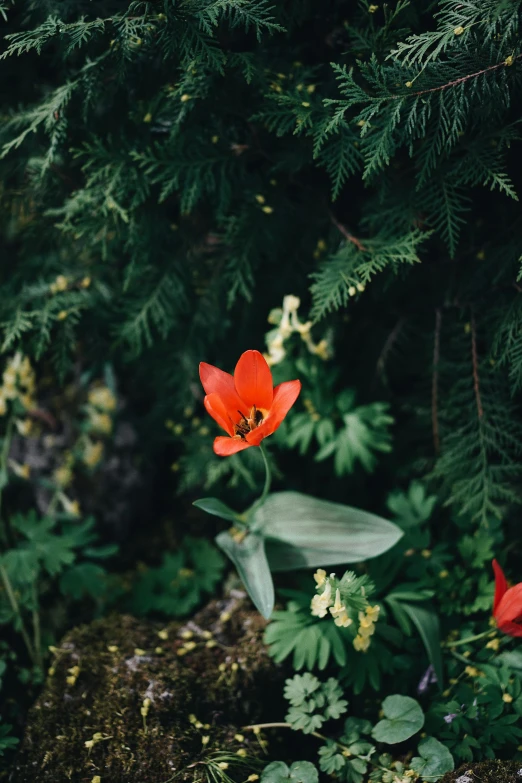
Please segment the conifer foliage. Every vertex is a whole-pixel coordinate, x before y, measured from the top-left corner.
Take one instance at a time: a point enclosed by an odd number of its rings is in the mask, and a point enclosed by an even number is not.
[[[517,396],[522,384],[521,234],[518,229],[520,185],[521,7],[519,0],[394,0],[388,3],[245,0],[78,0],[5,0],[0,5],[3,26],[0,185],[1,256],[0,314],[3,352],[22,348],[37,361],[51,359],[57,375],[65,379],[79,353],[87,363],[109,355],[123,368],[128,361],[140,383],[138,396],[154,395],[160,415],[191,404],[199,359],[228,361],[247,347],[262,346],[267,314],[290,291],[308,303],[313,319],[331,324],[341,372],[375,400],[375,384],[404,417],[404,432],[416,430],[407,461],[433,479],[456,510],[481,521],[519,502],[521,420]],[[209,455],[201,449],[197,458],[202,469]]]

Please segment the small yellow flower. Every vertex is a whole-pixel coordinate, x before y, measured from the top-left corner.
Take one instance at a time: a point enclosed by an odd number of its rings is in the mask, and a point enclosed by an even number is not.
[[[368,12],[372,14],[376,12],[380,6],[373,4],[368,7]]]
[[[95,744],[93,740],[91,739],[92,740],[85,741],[84,744],[86,748],[91,749],[94,745]]]
[[[68,311],[66,310],[61,310],[57,315],[57,320],[61,320],[59,321],[65,320],[68,316]]]
[[[80,506],[78,500],[70,500],[64,493],[60,493],[59,498],[66,513],[75,516],[80,516]]]
[[[140,648],[135,648],[134,651],[134,655],[141,657],[146,655],[146,651],[144,649]]]
[[[184,646],[187,651],[191,651],[196,648],[196,642],[194,641],[187,641]]]
[[[214,648],[216,645],[217,647],[217,642],[214,640],[210,640],[205,643],[205,647],[209,649]]]
[[[204,736],[203,735],[201,739],[202,745],[206,746],[209,743],[210,737],[207,735]]]
[[[481,675],[481,672],[475,667],[469,665],[465,667],[465,673],[469,676],[473,678],[477,677]]]
[[[227,622],[231,619],[231,615],[229,612],[225,611],[226,612],[222,612],[219,618],[219,619],[222,623],[226,623]]]
[[[219,136],[217,135],[213,135],[211,138],[211,142],[214,144],[218,143],[219,140]]]
[[[258,775],[254,773],[250,775],[249,775],[247,779],[248,783],[253,783],[258,780],[259,780],[259,775]]]
[[[326,616],[328,609],[332,603],[331,589],[332,590],[330,582],[327,582],[322,594],[318,594],[313,597],[311,601],[311,614],[320,618]]]
[[[107,648],[109,652],[114,653],[116,653],[118,650],[118,646],[114,645],[109,645]]]
[[[247,752],[245,749],[241,748],[235,754],[241,757],[245,757],[247,756]]]
[[[186,102],[190,100],[191,98],[191,96],[189,94],[185,93],[180,97],[181,102]]]
[[[227,770],[229,768],[229,764],[226,762],[219,762],[217,765],[219,769],[223,770]]]
[[[7,410],[7,406],[6,399],[2,392],[0,392],[0,416],[4,416],[6,414]]]
[[[30,478],[31,471],[30,467],[27,463],[21,464],[13,460],[9,460],[9,465],[15,474],[20,478],[26,479],[26,480]]]
[[[314,579],[318,587],[321,587],[324,583],[326,579],[327,574],[325,570],[323,569],[318,569],[314,574]]]
[[[91,284],[91,279],[89,276],[85,276],[81,281],[80,284],[82,288],[88,288]]]
[[[20,401],[22,404],[26,409],[30,409],[34,407],[34,402],[33,397],[29,394],[21,394],[19,397]]]
[[[55,280],[54,285],[57,291],[64,291],[67,289],[68,285],[68,278],[63,275],[58,275]]]
[[[513,696],[512,696],[507,692],[503,694],[502,699],[505,703],[511,703],[513,700]]]
[[[408,88],[412,88],[413,84],[413,82],[411,81],[407,81],[405,84],[406,87]]]
[[[496,651],[499,649],[500,643],[500,639],[496,638],[491,640],[486,644],[486,648],[489,649]]]
[[[265,199],[266,200],[264,196],[260,194],[259,194],[255,196],[255,200],[261,205],[265,203]]]
[[[374,607],[368,606],[366,608],[366,615],[370,618],[372,622],[376,622],[379,616],[380,612],[380,606],[378,605],[372,606]]]
[[[464,27],[460,26],[458,26],[453,30],[454,34],[458,36],[463,34],[465,30]]]
[[[149,111],[143,118],[143,122],[146,123],[150,123],[152,120],[152,115]]]
[[[87,440],[84,447],[83,454],[83,461],[86,466],[93,468],[99,463],[103,457],[104,449],[104,444],[100,441],[94,442]]]
[[[238,742],[242,743],[245,739],[244,735],[238,733],[234,735],[234,739]]]
[[[311,104],[309,102],[305,101],[304,101],[300,104],[305,108],[309,108]]]
[[[370,645],[370,637],[366,638],[358,634],[353,641],[353,646],[356,651],[366,652]]]
[[[340,590],[336,589],[336,595],[334,605],[329,610],[334,619],[335,624],[340,627],[348,627],[353,621],[347,614],[345,606],[341,604],[340,594]]]
[[[446,570],[441,570],[443,571],[439,572],[439,578],[444,579],[448,578],[449,574],[450,573]]]
[[[17,419],[15,423],[18,431],[21,436],[26,437],[30,434],[32,427],[32,420],[27,418],[23,420]]]
[[[162,640],[167,640],[168,638],[168,632],[165,628],[157,632],[158,637]]]
[[[56,468],[53,474],[54,481],[62,488],[67,486],[72,481],[73,475],[72,470],[67,465],[63,465],[57,468]]]
[[[93,412],[90,416],[90,423],[93,429],[102,434],[108,435],[112,432],[113,424],[111,417],[107,413],[103,413]]]
[[[88,400],[90,404],[104,411],[114,411],[116,408],[116,399],[112,391],[107,386],[103,386],[99,387],[95,387],[90,390],[88,396]]]
[[[273,209],[272,207],[266,205],[262,207],[262,211],[266,214],[272,214],[274,210]]]
[[[99,775],[95,775],[92,779],[91,783],[101,783],[101,778]]]

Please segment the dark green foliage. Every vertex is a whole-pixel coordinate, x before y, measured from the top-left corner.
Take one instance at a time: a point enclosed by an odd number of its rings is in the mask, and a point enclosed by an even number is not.
[[[139,575],[135,581],[129,601],[131,611],[139,615],[154,613],[177,617],[188,615],[200,602],[203,593],[211,594],[223,575],[224,559],[216,548],[205,539],[186,537],[180,547],[173,554],[164,554],[162,566],[149,568]]]
[[[301,297],[301,321],[314,320],[272,368],[276,382],[300,377],[303,394],[276,435],[270,459],[278,489],[308,493],[385,515],[385,503],[405,535],[391,551],[365,566],[384,610],[367,653],[356,652],[344,629],[310,616],[311,592],[294,593],[286,609],[276,612],[265,636],[277,661],[292,657],[296,669],[342,667],[342,685],[356,694],[383,688],[396,678],[412,694],[429,663],[419,635],[438,670],[434,606],[442,618],[442,634],[479,632],[488,621],[493,593],[489,562],[507,544],[509,577],[520,560],[522,331],[522,237],[520,232],[522,56],[520,0],[394,0],[380,5],[362,1],[171,0],[6,0],[0,3],[3,43],[0,53],[0,349],[9,357],[19,350],[36,364],[40,414],[52,413],[55,390],[68,410],[68,388],[82,388],[111,364],[136,447],[122,474],[138,473],[143,502],[134,517],[118,508],[124,577],[114,591],[133,611],[183,615],[215,588],[223,573],[222,557],[199,537],[217,535],[226,524],[216,517],[202,522],[190,503],[210,490],[235,510],[249,506],[262,484],[263,466],[256,448],[223,460],[212,454],[213,423],[205,418],[197,364],[204,359],[230,371],[242,350],[262,347],[275,322],[266,320],[287,294]],[[16,584],[31,633],[45,651],[33,613],[36,593],[103,608],[109,581],[102,558],[115,533],[102,519],[115,485],[102,486],[93,501],[96,524],[28,510],[35,505],[11,475],[2,509],[2,563]],[[426,710],[428,735],[442,739],[459,761],[517,748],[520,686],[495,663],[495,650],[478,648],[472,655],[485,664],[483,677],[465,674],[465,662],[444,650],[445,686],[451,693]],[[321,769],[351,783],[380,774],[354,752],[350,762],[335,743],[323,747]],[[427,742],[413,758],[421,775],[433,767]],[[352,729],[346,747],[365,743],[368,731]],[[2,620],[14,620],[13,610],[1,588]],[[38,681],[35,671],[19,666],[18,677]],[[81,484],[91,469],[85,464],[73,478]],[[45,487],[44,475],[36,475],[34,497]]]

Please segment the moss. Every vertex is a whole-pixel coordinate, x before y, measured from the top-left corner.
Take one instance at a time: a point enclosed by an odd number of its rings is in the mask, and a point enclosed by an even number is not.
[[[518,774],[522,769],[522,762],[518,762],[493,760],[471,764],[463,765],[457,770],[446,774],[439,783],[473,783],[521,783],[522,779],[522,774]]]
[[[184,626],[177,623],[164,626],[117,615],[75,629],[66,636],[55,653],[50,674],[40,697],[31,711],[24,739],[10,778],[11,783],[42,783],[62,781],[90,781],[97,774],[103,783],[150,783],[161,783],[176,775],[176,781],[205,780],[203,762],[218,750],[236,754],[239,749],[254,757],[259,755],[259,745],[253,733],[246,732],[244,740],[235,738],[241,726],[263,718],[263,707],[281,676],[266,652],[261,640],[264,621],[238,598],[227,602],[213,602]],[[187,647],[195,647],[184,654],[187,631],[193,634]],[[146,717],[141,714],[146,699],[150,700]],[[219,619],[224,610],[231,615],[229,620]]]

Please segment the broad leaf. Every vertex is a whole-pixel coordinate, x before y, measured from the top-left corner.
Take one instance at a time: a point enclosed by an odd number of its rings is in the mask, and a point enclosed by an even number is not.
[[[416,627],[422,640],[436,676],[439,689],[443,690],[443,673],[440,638],[440,626],[438,617],[434,610],[428,606],[422,606],[405,602],[400,602],[400,605]]]
[[[311,762],[305,761],[298,761],[293,763],[290,768],[283,761],[276,761],[271,763],[263,770],[260,783],[318,783],[318,772],[315,766]]]
[[[194,501],[193,505],[211,515],[217,516],[232,522],[236,522],[240,519],[240,515],[232,510],[224,503],[218,499],[210,497],[211,498],[204,498]]]
[[[322,500],[296,492],[280,492],[268,496],[262,506],[254,511],[252,529],[267,538],[267,555],[271,569],[275,571],[359,562],[379,555],[394,546],[403,534],[398,526],[376,515],[351,507]]]
[[[424,722],[424,715],[422,709],[416,700],[410,697],[399,695],[388,696],[381,704],[385,717],[375,725],[372,731],[372,736],[376,741],[391,744],[403,742],[422,729]]]
[[[426,780],[435,781],[439,780],[446,773],[454,770],[454,759],[448,748],[436,739],[432,737],[428,737],[421,740],[418,747],[419,756],[412,758],[410,764],[411,768],[421,777]]]
[[[242,540],[237,540],[231,536],[229,532],[225,531],[217,536],[215,540],[217,544],[234,563],[249,595],[256,607],[266,620],[270,618],[274,604],[274,588],[272,578],[265,551],[265,543],[262,537],[254,533],[247,534]]]

